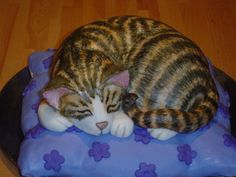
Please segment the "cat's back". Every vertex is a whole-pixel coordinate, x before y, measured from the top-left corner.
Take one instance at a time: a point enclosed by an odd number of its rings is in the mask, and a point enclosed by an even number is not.
[[[216,92],[215,85],[210,73],[207,60],[200,48],[191,40],[182,34],[170,28],[170,30],[160,31],[144,38],[138,43],[136,43],[130,52],[128,58],[129,62],[125,62],[129,65],[130,77],[130,81],[129,92],[137,94],[139,98],[138,103],[143,109],[170,108],[182,110],[189,110],[193,102],[199,98],[204,99],[209,92]]]
[[[59,51],[66,50],[93,50],[102,52],[109,57],[114,61],[119,62],[123,60],[126,60],[131,51],[135,44],[139,43],[143,39],[158,33],[174,32],[177,33],[176,30],[158,21],[153,20],[148,18],[133,16],[118,16],[113,18],[102,19],[96,21],[85,25],[77,29],[67,37],[60,47]]]

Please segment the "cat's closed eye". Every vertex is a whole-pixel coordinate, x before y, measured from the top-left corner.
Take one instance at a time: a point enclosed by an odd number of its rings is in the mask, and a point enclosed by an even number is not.
[[[82,114],[86,113],[90,113],[88,114],[92,115],[92,113],[89,109],[86,109],[82,110],[76,110],[77,112]]]
[[[89,116],[93,115],[91,111],[89,109],[79,110],[78,109],[76,110],[69,109],[61,111],[61,114],[67,117],[79,119],[82,119]]]

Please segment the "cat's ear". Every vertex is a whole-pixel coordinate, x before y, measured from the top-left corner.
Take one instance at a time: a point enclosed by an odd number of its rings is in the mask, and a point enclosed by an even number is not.
[[[124,71],[118,73],[112,76],[105,82],[110,83],[112,83],[124,88],[128,87],[129,83],[129,80],[130,78],[128,70],[124,70]]]
[[[43,96],[46,100],[48,103],[48,104],[57,109],[59,109],[59,102],[61,97],[66,94],[70,93],[74,92],[73,91],[67,88],[63,87],[59,87],[59,88],[52,89],[44,91],[42,95],[43,95]]]

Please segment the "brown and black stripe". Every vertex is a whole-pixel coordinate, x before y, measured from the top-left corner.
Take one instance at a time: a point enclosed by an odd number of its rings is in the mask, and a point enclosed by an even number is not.
[[[93,98],[95,94],[95,90],[100,88],[103,83],[112,75],[124,70],[128,70],[130,75],[130,82],[126,92],[137,94],[138,98],[133,104],[128,103],[123,105],[124,110],[138,125],[148,128],[156,128],[161,127],[170,129],[181,132],[193,131],[208,123],[210,119],[214,116],[218,106],[218,95],[213,81],[208,68],[208,63],[204,55],[197,45],[185,36],[174,29],[160,22],[151,19],[133,16],[122,16],[103,19],[83,26],[74,31],[62,44],[55,54],[51,81],[46,89],[55,87],[64,86],[78,92],[85,91]],[[130,97],[127,94],[124,103],[129,101]]]

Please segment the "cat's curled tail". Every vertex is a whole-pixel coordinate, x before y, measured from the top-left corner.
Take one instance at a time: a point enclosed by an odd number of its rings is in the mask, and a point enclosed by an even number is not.
[[[123,96],[123,110],[134,122],[137,125],[144,128],[164,128],[179,132],[185,133],[194,131],[205,125],[207,125],[214,116],[217,110],[218,106],[218,93],[214,90],[210,90],[206,96],[204,100],[203,100],[194,108],[187,111],[178,110],[176,109],[164,108],[148,111],[141,111],[136,104],[136,99],[138,98],[136,94],[129,93]]]

